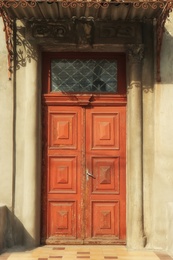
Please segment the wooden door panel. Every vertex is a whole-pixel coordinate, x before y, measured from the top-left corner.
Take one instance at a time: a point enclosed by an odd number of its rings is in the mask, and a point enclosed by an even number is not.
[[[126,137],[125,124],[125,107],[93,107],[86,109],[86,120],[87,124],[86,131],[86,166],[88,170],[94,177],[90,176],[87,177],[87,195],[86,202],[88,206],[86,216],[86,223],[87,227],[86,232],[86,243],[102,243],[110,239],[111,243],[117,243],[117,241],[125,241],[125,235],[126,217],[125,208],[125,200],[126,202],[125,187],[126,164],[125,157],[126,153],[125,144]]]
[[[74,129],[77,129],[77,113],[75,112],[70,113],[70,110],[69,113],[64,113],[62,112],[57,114],[57,113],[52,112],[50,115],[50,123],[49,142],[49,146],[53,148],[60,149],[64,148],[69,149],[76,149],[77,147],[77,136],[78,132]]]
[[[76,233],[76,218],[77,214],[76,209],[76,202],[74,201],[58,201],[54,202],[50,202],[49,205],[50,219],[51,221],[49,223],[50,234],[60,237],[76,238],[77,234]]]
[[[92,128],[92,149],[119,149],[119,113],[112,113],[100,114],[100,112],[94,112],[93,111],[91,120]]]
[[[47,169],[48,173],[47,184],[47,209],[48,213],[47,218],[47,237],[48,235],[47,243],[52,243],[52,241],[59,241],[59,243],[66,243],[67,240],[79,240],[83,238],[82,229],[82,219],[81,206],[83,199],[81,195],[81,186],[83,179],[83,172],[82,155],[83,147],[81,139],[81,134],[83,131],[81,122],[83,122],[83,116],[81,107],[48,106],[48,156],[47,163],[48,161]]]
[[[94,173],[95,179],[96,180],[92,181],[91,193],[94,194],[119,194],[119,186],[120,176],[119,161],[119,157],[112,157],[114,158],[106,157],[93,157],[91,158],[92,162],[92,169],[94,169]]]
[[[119,202],[117,201],[101,201],[97,202],[93,201],[92,204],[92,224],[91,226],[93,227],[92,232],[92,237],[95,238],[103,238],[101,237],[112,239],[110,238],[116,239],[114,238],[119,239]]]
[[[49,181],[48,179],[49,185],[49,192],[52,193],[56,192],[57,193],[76,193],[77,191],[76,187],[77,185],[76,181],[77,177],[77,170],[76,166],[77,162],[77,158],[75,157],[61,157],[57,156],[55,157],[49,157]]]

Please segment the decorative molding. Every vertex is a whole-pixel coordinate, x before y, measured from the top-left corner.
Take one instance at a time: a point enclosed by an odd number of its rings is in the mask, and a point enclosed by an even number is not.
[[[151,8],[153,9],[162,8],[162,10],[167,2],[167,0],[144,0],[142,1],[133,1],[133,5],[135,8],[139,8],[146,9]],[[172,0],[169,2],[173,2]]]
[[[127,45],[127,54],[128,58],[130,61],[131,62],[135,63],[139,63],[143,60],[144,56],[144,45],[142,44],[129,44],[131,45]]]
[[[16,8],[20,6],[23,8],[30,7],[35,7],[37,3],[37,0],[29,0],[31,1],[25,0],[9,0],[3,1],[5,0],[0,0],[0,7],[4,7],[9,8],[11,7]],[[49,0],[45,0],[48,2],[46,3],[50,2]],[[39,2],[44,2],[44,0],[43,0]],[[54,1],[50,1],[52,2],[54,2]]]
[[[43,23],[33,23],[32,26],[32,36],[35,38],[62,38],[66,37],[68,30],[67,26],[62,23],[56,23],[56,24],[41,22]]]
[[[99,95],[90,94],[82,96],[83,95],[73,94],[64,94],[62,95],[57,93],[57,94],[51,96],[48,94],[44,94],[42,97],[42,104],[46,106],[55,105],[64,105],[62,106],[69,105],[81,105],[85,106],[89,104],[89,103],[97,105],[102,105],[107,104],[107,106],[110,106],[115,104],[115,103],[121,106],[126,104],[127,103],[127,99],[126,95],[116,95],[112,97],[112,95]]]
[[[38,44],[43,45],[55,43],[56,44],[61,43],[73,43],[77,45],[78,46],[86,46],[84,45],[92,46],[94,42],[95,30],[95,26],[94,19],[91,17],[85,18],[87,17],[79,17],[81,18],[71,17],[73,18],[69,20],[65,20],[57,22],[47,22],[43,21],[37,22],[27,22],[26,25],[26,36],[27,40],[32,41],[33,41]]]
[[[131,44],[135,43],[136,39],[140,42],[141,28],[137,22],[115,21],[103,22],[105,21],[94,21],[93,17],[81,17],[76,19],[76,17],[72,17],[72,19],[65,20],[61,20],[57,22],[43,21],[35,21],[33,22],[29,21],[25,23],[26,29],[25,36],[28,41],[33,42],[42,46],[55,46],[59,44],[62,46],[65,44],[76,44],[77,47],[93,47],[93,44]]]
[[[128,21],[128,23],[115,23],[107,22],[105,23],[101,23],[100,28],[100,38],[122,38],[124,39],[129,38],[133,38],[135,37],[137,28],[136,29],[135,23],[131,23],[131,25]]]
[[[129,74],[131,79],[129,83],[131,84],[128,87],[128,91],[131,89],[136,88],[141,89],[142,85],[141,78],[142,66],[141,66],[143,58],[144,58],[144,45],[142,44],[130,44],[132,45],[127,45],[127,57],[129,61]],[[135,67],[131,67],[132,64],[135,64]]]
[[[109,7],[110,4],[116,4],[117,6],[121,4],[131,4],[136,8],[148,9],[149,8],[155,9],[160,8],[164,8],[164,7],[167,2],[167,0],[142,0],[144,1],[138,0],[104,0],[106,1],[100,0],[73,0],[61,0],[63,1],[55,0],[40,0],[39,3],[46,2],[49,4],[57,3],[61,2],[62,3],[62,7],[66,8],[69,7],[73,8],[80,7],[84,7],[85,3],[88,7],[101,8],[105,8]],[[0,7],[4,7],[9,8],[11,7],[16,8],[20,6],[23,8],[29,7],[33,8],[34,7],[38,4],[38,0],[29,0],[31,1],[25,0],[9,0],[3,1],[5,0],[0,0]],[[173,0],[169,0],[169,4],[173,2]]]
[[[89,18],[83,17],[79,18],[75,17],[72,17],[72,20],[74,24],[75,39],[77,46],[85,45],[89,45],[92,46],[94,42],[94,34],[95,30],[94,19],[93,17],[87,17]]]

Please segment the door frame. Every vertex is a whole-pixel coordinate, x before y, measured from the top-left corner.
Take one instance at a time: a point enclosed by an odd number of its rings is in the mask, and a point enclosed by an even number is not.
[[[47,112],[48,106],[55,105],[68,105],[87,106],[91,101],[97,106],[101,106],[108,102],[108,106],[126,106],[127,101],[126,90],[126,77],[123,75],[126,75],[126,57],[124,53],[111,53],[107,52],[100,55],[103,60],[104,58],[117,59],[118,66],[117,80],[118,78],[118,93],[113,95],[107,94],[95,94],[87,93],[83,94],[63,93],[50,93],[50,63],[52,58],[61,57],[59,58],[69,57],[74,58],[79,57],[83,59],[90,55],[87,53],[68,53],[43,53],[43,78],[42,101],[42,118],[43,126],[45,130],[42,135],[43,153],[42,160],[42,184],[41,196],[42,200],[41,207],[43,219],[42,217],[41,234],[41,240],[43,244],[46,240],[47,228],[47,212],[46,214],[47,206],[47,200],[46,196],[47,192],[47,178],[46,174],[45,174],[47,170],[46,166],[47,164],[46,160],[47,152],[47,142],[44,141],[46,137],[47,121]],[[98,52],[94,53],[90,53],[91,57],[98,58]],[[120,244],[124,244],[124,242],[120,242]]]

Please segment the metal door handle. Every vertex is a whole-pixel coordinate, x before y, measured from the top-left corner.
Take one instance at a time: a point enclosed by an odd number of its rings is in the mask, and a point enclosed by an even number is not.
[[[96,179],[96,177],[90,173],[89,172],[87,168],[86,172],[87,176],[89,176],[95,179]]]

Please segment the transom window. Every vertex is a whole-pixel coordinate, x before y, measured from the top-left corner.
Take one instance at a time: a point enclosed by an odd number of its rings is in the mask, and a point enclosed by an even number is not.
[[[50,92],[86,92],[107,93],[117,93],[117,60],[101,59],[51,59],[51,81]]]

